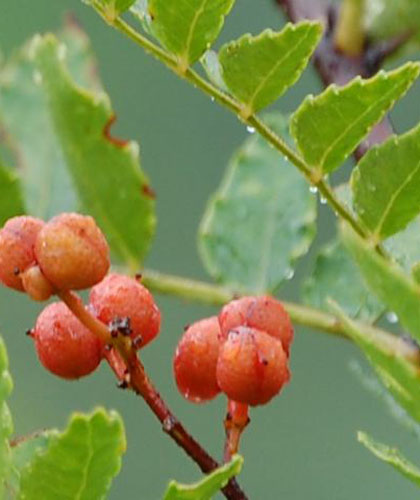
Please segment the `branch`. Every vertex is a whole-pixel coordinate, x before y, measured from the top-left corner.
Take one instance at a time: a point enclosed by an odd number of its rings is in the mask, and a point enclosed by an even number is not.
[[[93,316],[84,306],[83,301],[72,291],[63,291],[58,294],[61,299],[79,320],[84,325],[107,344],[111,347],[105,357],[119,380],[121,387],[129,388],[142,397],[162,425],[163,430],[186,452],[199,467],[203,473],[208,473],[216,469],[219,465],[186,430],[179,420],[175,417],[149,379],[130,339],[121,335],[116,337],[111,335],[106,325]],[[232,500],[246,500],[246,496],[234,478],[222,490],[226,498]]]

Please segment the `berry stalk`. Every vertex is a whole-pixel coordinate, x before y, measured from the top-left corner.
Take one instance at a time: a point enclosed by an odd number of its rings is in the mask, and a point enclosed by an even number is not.
[[[234,454],[238,453],[240,441],[243,432],[250,422],[248,414],[249,407],[245,404],[239,403],[229,399],[226,417],[224,423],[226,437],[224,451],[224,461],[225,463],[229,462]]]
[[[103,341],[113,347],[105,356],[111,368],[122,383],[142,397],[162,425],[163,430],[174,440],[199,467],[203,473],[208,473],[220,466],[207,452],[187,431],[181,423],[172,413],[148,377],[132,343],[129,338],[123,338],[119,335],[115,337],[111,335],[106,325],[93,316],[84,306],[78,295],[71,291],[65,290],[57,294],[79,320],[86,327],[94,333]],[[226,498],[232,500],[246,500],[246,495],[233,478],[222,490]]]

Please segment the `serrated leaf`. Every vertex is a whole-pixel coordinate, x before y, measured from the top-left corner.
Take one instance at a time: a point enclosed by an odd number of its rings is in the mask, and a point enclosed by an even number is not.
[[[222,488],[227,484],[230,479],[240,473],[243,463],[243,459],[240,455],[235,455],[230,462],[220,467],[205,477],[200,481],[194,484],[188,485],[181,484],[175,481],[170,482],[162,500],[209,500]]]
[[[57,436],[52,438],[46,451],[36,455],[30,464],[22,470],[19,500],[65,500],[70,499],[89,500],[97,500],[105,498],[111,484],[112,479],[118,474],[121,466],[121,457],[126,447],[124,428],[121,418],[114,412],[109,413],[102,409],[98,409],[90,415],[74,414],[66,430]]]
[[[372,234],[373,240],[380,241],[404,229],[420,212],[420,192],[418,188],[420,181],[420,125],[411,131],[399,137],[392,137],[382,144],[373,148],[366,153],[353,172],[351,182],[354,195],[354,207],[359,217]]]
[[[167,50],[177,57],[180,69],[184,71],[192,64],[198,60],[217,38],[223,26],[225,17],[231,9],[235,0],[149,0],[149,12],[152,19],[151,24],[154,34]]]
[[[341,229],[342,238],[345,245],[358,265],[367,284],[374,294],[392,311],[396,313],[402,325],[418,340],[420,340],[420,285],[415,282],[408,276],[403,271],[397,264],[390,262],[376,253],[373,247],[359,236],[346,224],[342,224]]]
[[[74,84],[64,64],[60,43],[53,35],[35,38],[32,47],[35,65],[41,76],[41,84],[46,96],[49,111],[55,127],[56,137],[62,150],[65,161],[85,210],[93,215],[106,234],[112,249],[116,255],[134,269],[138,267],[148,251],[155,228],[154,200],[145,175],[139,166],[139,152],[137,143],[118,140],[110,137],[109,128],[115,118],[108,97],[104,94],[87,91]]]
[[[245,35],[238,40],[228,43],[221,48],[219,55],[223,78],[230,91],[243,105],[242,116],[247,117],[272,103],[297,81],[307,64],[320,39],[322,31],[320,23],[312,22],[303,22],[296,25],[288,23],[280,33],[267,29],[257,36]]]
[[[292,118],[291,125],[291,132],[305,160],[313,170],[322,175],[332,172],[343,163],[375,125],[393,105],[395,101],[404,95],[419,75],[420,67],[418,63],[409,63],[391,72],[381,71],[371,79],[365,80],[357,77],[344,87],[332,85],[317,97],[309,96],[305,99]]]
[[[315,235],[316,199],[310,192],[306,183],[302,177],[285,157],[281,156],[260,137],[256,136],[248,139],[240,150],[233,157],[220,187],[209,203],[201,224],[199,234],[199,250],[205,266],[211,275],[217,280],[238,291],[257,293],[274,291],[282,281],[293,277],[293,267],[296,260],[307,252]],[[280,115],[272,115],[267,120],[280,134],[287,137],[287,120]]]
[[[0,336],[0,499],[4,498],[5,482],[7,480],[10,473],[10,453],[9,438],[13,431],[13,424],[11,414],[5,400],[10,396],[13,388],[13,383],[8,368],[8,359],[5,345],[2,338]]]
[[[365,433],[359,431],[358,436],[358,441],[364,445],[368,449],[379,459],[389,464],[399,472],[416,484],[420,487],[420,469],[409,461],[403,456],[400,453],[396,448],[392,448],[388,446],[375,441]]]
[[[8,219],[14,216],[23,214],[25,212],[22,197],[20,180],[14,172],[7,168],[3,167],[0,162],[0,226],[3,226]]]
[[[305,303],[314,307],[329,310],[328,299],[334,299],[347,314],[352,318],[371,323],[375,322],[385,310],[384,306],[370,292],[366,286],[359,270],[342,244],[338,241],[333,241],[321,249],[316,259],[314,268],[304,283],[303,296]]]
[[[405,345],[403,340],[395,336],[395,343],[399,342],[399,346],[400,352],[396,349],[396,345],[391,344],[379,339],[366,329],[362,331],[358,324],[352,320],[341,310],[337,306],[333,304],[333,308],[340,320],[346,332],[363,351],[384,385],[391,393],[398,402],[416,421],[420,422],[420,373],[417,366],[417,358],[415,363],[407,356],[412,355],[413,349]]]

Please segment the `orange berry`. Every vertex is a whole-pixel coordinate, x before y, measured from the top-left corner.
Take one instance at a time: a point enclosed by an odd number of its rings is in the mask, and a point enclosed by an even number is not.
[[[220,329],[217,317],[214,316],[209,318],[199,321],[188,327],[178,344],[175,354],[174,361],[174,373],[177,386],[181,394],[187,399],[195,403],[205,402],[214,398],[220,391],[216,379],[216,367],[219,353],[220,343],[219,339]]]
[[[58,302],[49,305],[42,311],[37,320],[35,328],[32,334],[40,361],[47,370],[64,379],[77,379],[87,375],[94,371],[101,361],[103,345],[99,338],[82,324],[63,302]]]
[[[89,288],[103,279],[107,272],[110,265],[108,245],[104,236],[92,217],[73,213],[64,213],[53,218],[43,227],[38,236],[35,247],[35,254],[39,265],[43,273],[57,290],[82,289]]]
[[[19,216],[9,219],[0,231],[0,281],[6,286],[19,291],[24,291],[21,279],[21,274],[28,268],[35,263],[34,245],[38,234],[44,224],[43,220],[28,216]]]
[[[101,282],[92,288],[89,299],[92,312],[98,319],[107,325],[112,326],[112,322],[117,322],[127,318],[130,321],[126,324],[131,330],[130,336],[139,348],[143,347],[156,337],[159,332],[161,317],[159,309],[155,303],[152,295],[147,288],[134,279],[127,276],[113,273],[109,275]]]
[[[281,303],[281,302],[269,296],[254,297],[250,296],[246,296],[232,301],[225,305],[219,315],[219,320],[223,339],[226,339],[230,330],[240,326],[245,326],[263,331],[280,340],[287,355],[289,355],[290,347],[293,340],[293,327],[288,314]]]
[[[266,333],[249,327],[239,327],[230,331],[226,341],[221,346],[216,372],[217,382],[221,390],[231,399],[237,402],[254,406],[265,404],[273,398],[289,380],[290,377],[286,355],[279,341]]]
[[[51,284],[45,277],[40,270],[39,266],[35,265],[30,267],[25,271],[21,274],[21,278],[22,284],[24,289],[33,300],[40,301],[44,301],[49,299],[54,292],[53,288]]]

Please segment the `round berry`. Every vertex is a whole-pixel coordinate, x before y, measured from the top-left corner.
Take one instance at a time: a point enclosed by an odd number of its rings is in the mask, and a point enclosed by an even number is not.
[[[101,361],[103,344],[97,336],[84,326],[63,302],[57,302],[46,307],[38,317],[35,328],[32,334],[34,339],[39,359],[46,369],[58,376],[65,379],[77,379],[87,375],[94,371]]]
[[[249,327],[239,327],[230,331],[227,339],[221,347],[217,365],[216,377],[219,387],[229,398],[237,402],[254,406],[265,404],[273,398],[289,380],[290,376],[288,368],[287,357],[279,341],[266,333]]]
[[[222,335],[222,339],[226,339],[230,330],[240,326],[246,326],[263,331],[280,340],[287,355],[289,355],[290,347],[293,340],[293,327],[288,314],[281,303],[272,297],[268,296],[255,297],[247,296],[236,300],[232,301],[223,307],[219,315],[219,319]]]
[[[21,278],[22,284],[24,289],[33,300],[40,301],[44,301],[49,299],[54,292],[53,288],[51,284],[45,277],[42,273],[38,265],[33,265],[21,274]]]
[[[46,278],[59,290],[80,289],[89,288],[103,279],[110,267],[109,248],[105,238],[92,217],[73,213],[65,213],[55,217],[46,223],[38,235],[35,247],[35,254],[39,265]]]
[[[198,403],[213,399],[220,391],[219,387],[216,380],[216,367],[219,354],[220,342],[219,338],[220,334],[220,329],[217,316],[214,316],[197,322],[187,328],[178,344],[175,354],[174,361],[174,373],[177,386],[181,394],[190,401]]]
[[[5,225],[0,231],[0,281],[6,286],[20,291],[24,291],[21,279],[21,274],[29,267],[35,263],[34,247],[37,236],[44,224],[43,220],[28,216],[18,216],[8,220]]]
[[[142,348],[158,335],[160,328],[160,322],[161,318],[159,309],[155,303],[152,295],[144,286],[134,279],[124,275],[116,274],[109,274],[102,282],[92,288],[89,299],[91,309],[97,318],[106,324],[112,327],[114,325],[118,329],[119,324],[127,320],[125,327],[138,348]]]

